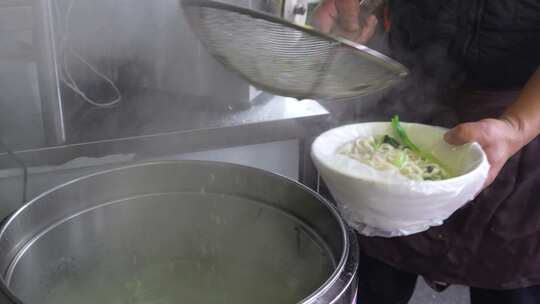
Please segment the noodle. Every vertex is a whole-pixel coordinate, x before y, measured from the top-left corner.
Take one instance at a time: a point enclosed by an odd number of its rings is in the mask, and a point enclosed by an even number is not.
[[[339,153],[361,162],[381,171],[388,170],[396,170],[402,175],[412,180],[420,181],[433,180],[442,180],[450,177],[448,173],[438,164],[427,160],[421,157],[416,153],[401,145],[393,137],[387,136],[374,137],[372,136],[366,139],[358,139],[342,148]]]

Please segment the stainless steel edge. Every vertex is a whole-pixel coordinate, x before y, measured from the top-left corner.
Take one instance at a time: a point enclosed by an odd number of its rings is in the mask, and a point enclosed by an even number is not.
[[[0,228],[0,240],[6,232],[6,230],[12,222],[16,220],[19,215],[36,203],[69,185],[90,180],[125,170],[156,166],[170,166],[182,164],[190,164],[195,165],[200,164],[216,166],[227,168],[233,167],[244,170],[249,170],[255,172],[259,175],[278,179],[286,184],[292,185],[303,191],[317,200],[331,213],[338,224],[342,233],[342,240],[343,244],[342,253],[335,271],[325,284],[301,303],[305,304],[318,303],[351,303],[341,301],[345,293],[349,294],[355,292],[354,282],[356,275],[358,260],[358,250],[355,236],[348,228],[333,205],[314,191],[303,185],[280,175],[262,170],[244,166],[218,162],[200,161],[162,161],[139,164],[107,170],[76,179],[48,191],[39,196],[27,204],[10,217]],[[5,283],[2,279],[2,294],[5,299],[0,299],[0,303],[20,303],[10,293],[4,285]]]
[[[121,136],[108,138],[101,138],[100,134],[84,134],[96,138],[84,141],[33,149],[19,150],[13,152],[30,167],[59,165],[78,157],[102,157],[107,155],[136,153],[140,157],[152,157],[212,150],[216,149],[293,139],[301,139],[315,136],[327,129],[326,121],[330,113],[318,102],[311,100],[297,101],[291,98],[274,96],[244,111],[233,111],[226,113],[194,113],[189,121],[185,121],[168,131],[127,136]],[[12,160],[6,153],[0,152],[0,168],[13,168]]]

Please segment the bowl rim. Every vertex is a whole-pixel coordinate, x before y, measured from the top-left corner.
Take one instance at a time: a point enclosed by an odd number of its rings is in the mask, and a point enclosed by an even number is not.
[[[363,125],[388,125],[392,123],[384,121],[374,121],[372,122],[365,122],[348,124],[330,129],[319,135],[313,142],[311,149],[311,156],[317,167],[321,166],[341,176],[357,180],[372,182],[377,184],[392,185],[429,185],[438,186],[451,183],[457,183],[478,172],[486,163],[489,169],[490,165],[488,161],[487,156],[481,145],[476,142],[470,143],[472,149],[473,149],[480,153],[481,159],[472,170],[464,174],[442,180],[432,181],[418,181],[409,179],[405,182],[384,179],[384,180],[375,179],[368,177],[359,177],[335,168],[322,159],[317,152],[315,148],[320,142],[322,138],[338,130],[352,128]],[[448,131],[449,129],[440,126],[436,126],[418,123],[401,122],[402,125],[411,126],[415,126],[425,128],[438,129]]]

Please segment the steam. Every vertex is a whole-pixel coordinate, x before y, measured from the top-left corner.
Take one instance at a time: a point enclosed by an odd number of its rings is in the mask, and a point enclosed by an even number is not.
[[[84,93],[94,101],[114,100],[117,95],[122,95],[122,101],[110,108],[100,109],[89,105],[64,85],[63,91],[64,115],[67,121],[68,141],[81,142],[102,139],[119,138],[118,130],[129,126],[129,133],[119,135],[134,136],[174,128],[173,121],[189,116],[189,111],[208,112],[215,110],[226,111],[249,102],[249,85],[227,71],[203,49],[184,18],[178,0],[157,0],[153,1],[135,0],[75,0],[68,23],[66,14],[72,0],[52,0],[56,44],[61,56],[65,49],[61,47],[63,34],[70,32],[69,46],[107,78],[109,82],[92,71],[87,64],[69,55],[68,62],[72,77]],[[377,48],[413,69],[412,76],[397,87],[374,95],[360,98],[356,103],[340,104],[329,102],[325,104],[333,114],[331,124],[338,125],[352,121],[385,120],[397,113],[405,120],[449,126],[455,122],[449,106],[439,102],[444,79],[440,74],[451,74],[454,67],[444,51],[431,49],[421,56],[413,56],[395,48],[390,52],[383,42]],[[235,4],[248,5],[255,9],[279,13],[274,9],[279,6],[280,0],[226,0]],[[436,67],[429,71],[418,71],[413,68],[421,64]],[[351,108],[355,108],[356,116],[351,118]],[[424,62],[413,62],[418,57],[423,57]],[[167,122],[164,128],[162,122]]]
[[[69,30],[71,34],[72,47],[110,79],[125,98],[124,103],[133,102],[131,97],[143,88],[163,93],[168,98],[183,102],[195,96],[200,110],[211,109],[213,95],[217,100],[213,103],[222,104],[224,109],[241,100],[249,100],[248,85],[227,71],[204,51],[184,19],[177,0],[140,1],[128,0],[109,1],[105,0],[75,0]],[[449,126],[455,123],[455,119],[449,107],[441,102],[441,92],[446,78],[441,74],[449,74],[455,68],[442,50],[432,49],[419,56],[394,48],[390,49],[383,39],[379,38],[376,48],[396,59],[412,69],[412,75],[397,87],[375,95],[361,98],[354,106],[358,113],[356,120],[386,120],[394,114],[399,114],[406,120]],[[109,99],[115,96],[114,87],[90,71],[87,66],[72,58],[69,63],[73,70],[73,76],[94,99]],[[334,124],[344,123],[347,118],[343,115],[351,106],[326,104],[333,113]],[[271,11],[279,0],[261,0],[250,3],[246,0],[236,4],[252,6],[256,9]],[[65,13],[71,0],[52,0],[58,3],[60,13],[56,17],[57,22],[65,22]],[[139,109],[136,116],[143,117],[154,111]],[[416,70],[416,66],[434,66],[433,71]],[[421,57],[424,62],[413,62]]]
[[[394,115],[398,114],[406,121],[423,123],[447,127],[453,127],[457,122],[457,118],[451,103],[457,98],[454,89],[460,85],[460,67],[450,58],[444,45],[432,44],[412,52],[392,42],[387,38],[376,37],[372,46],[400,62],[410,69],[410,76],[398,85],[367,99],[360,109],[362,120],[387,120]]]
[[[99,104],[115,105],[118,101],[122,93],[144,83],[144,73],[137,72],[141,67],[140,52],[150,54],[149,50],[137,44],[144,35],[149,36],[148,29],[152,28],[144,25],[146,11],[144,6],[147,2],[117,1],[57,0],[52,0],[52,7],[54,8],[55,36],[64,83],[84,99],[86,94],[90,95],[87,100],[92,104],[97,105],[90,100],[110,100]]]

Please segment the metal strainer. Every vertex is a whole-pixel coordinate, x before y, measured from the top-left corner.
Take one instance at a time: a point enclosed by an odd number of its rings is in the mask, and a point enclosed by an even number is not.
[[[238,73],[255,87],[273,94],[301,99],[310,98],[337,100],[343,100],[368,94],[393,85],[408,74],[407,69],[391,59],[365,46],[324,34],[312,29],[294,24],[278,17],[234,5],[208,0],[182,0],[183,9],[193,29],[210,53],[229,69]]]

